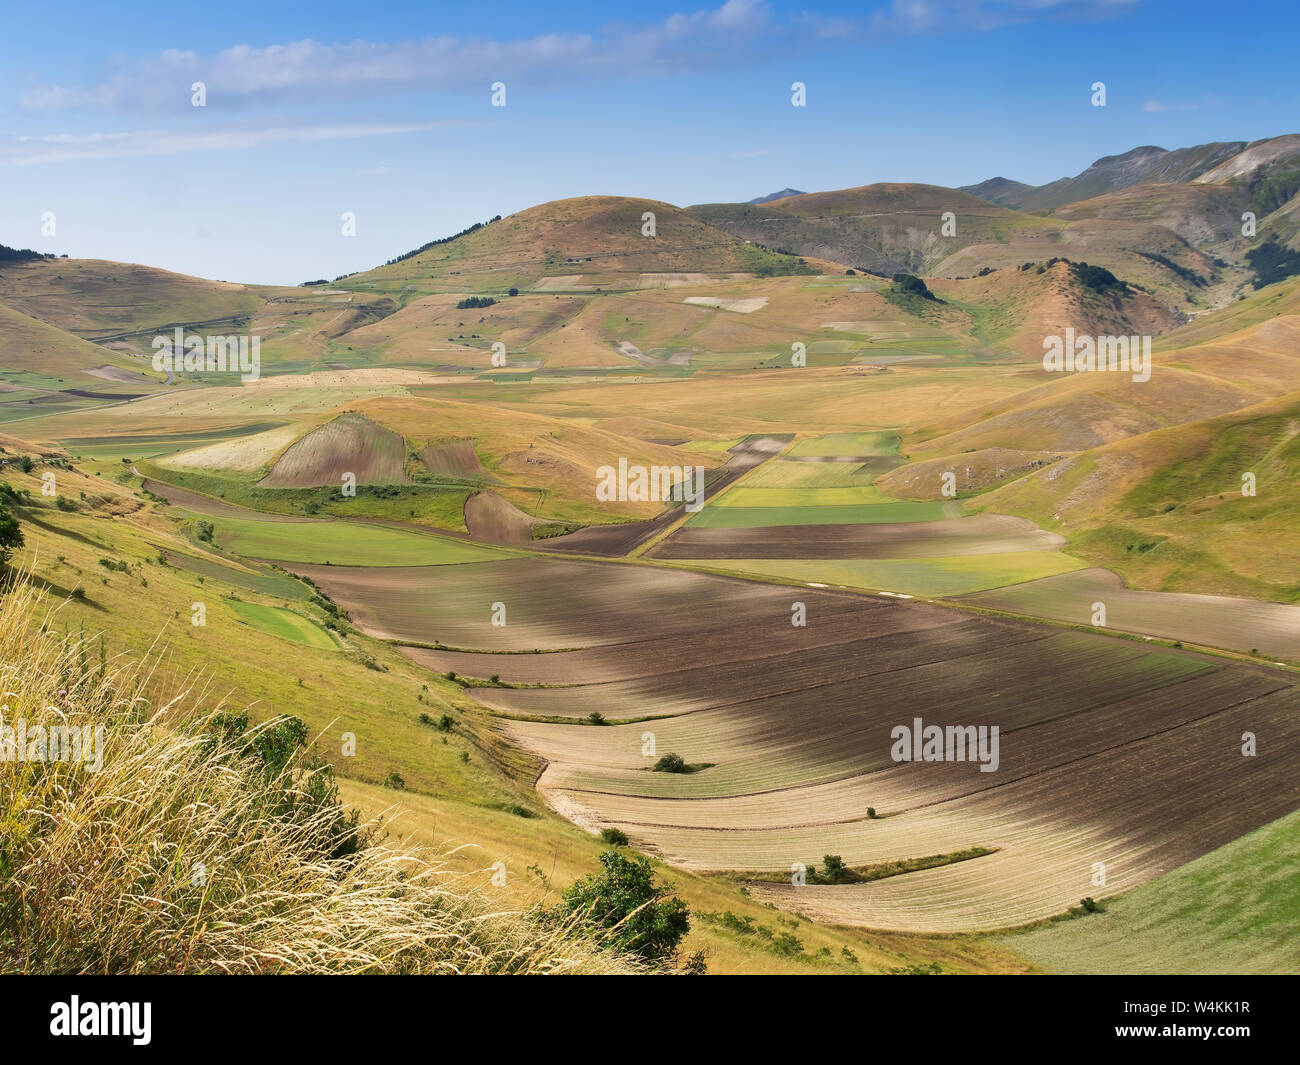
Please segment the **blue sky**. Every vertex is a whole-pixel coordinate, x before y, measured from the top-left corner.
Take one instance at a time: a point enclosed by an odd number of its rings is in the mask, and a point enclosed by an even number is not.
[[[1251,140],[1300,130],[1289,46],[1300,26],[1300,12],[1289,2],[1234,4],[1168,0],[878,0],[789,4],[773,0],[669,0],[616,8],[606,3],[272,3],[105,3],[6,4],[0,84],[0,243],[149,264],[212,278],[286,284],[363,269],[473,222],[552,199],[598,193],[643,196],[679,204],[746,199],[788,186],[812,191],[894,180],[961,186],[997,174],[1037,184],[1080,171],[1096,158],[1148,143],[1173,148],[1214,140]],[[807,107],[790,106],[793,81],[807,84]],[[1090,86],[1105,81],[1108,106],[1092,108]],[[491,84],[506,83],[506,107],[491,107]],[[340,214],[356,214],[356,237],[341,236]],[[191,106],[193,82],[206,83],[206,107]],[[40,232],[44,213],[54,213],[55,236]]]

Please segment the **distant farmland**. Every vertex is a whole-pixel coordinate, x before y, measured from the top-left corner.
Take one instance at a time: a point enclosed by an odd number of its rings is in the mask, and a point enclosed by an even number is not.
[[[1292,662],[1300,662],[1300,606],[1269,603],[1231,597],[1144,591],[1126,588],[1118,576],[1105,570],[1093,568],[970,595],[965,600],[975,605],[1077,624],[1091,625],[1095,602],[1105,603],[1108,627],[1203,645],[1259,653]]]

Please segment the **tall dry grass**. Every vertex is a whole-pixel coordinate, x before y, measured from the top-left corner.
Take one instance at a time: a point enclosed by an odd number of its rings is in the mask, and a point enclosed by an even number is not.
[[[433,854],[397,848],[372,835],[349,857],[331,857],[346,830],[336,806],[320,803],[304,756],[274,772],[227,741],[214,745],[192,698],[182,691],[168,705],[151,704],[145,693],[156,683],[146,662],[101,661],[79,639],[58,633],[49,599],[21,580],[0,593],[0,702],[5,723],[105,726],[104,766],[97,773],[79,765],[0,760],[0,973],[623,973],[639,971],[635,962],[616,957],[534,913],[501,909]]]

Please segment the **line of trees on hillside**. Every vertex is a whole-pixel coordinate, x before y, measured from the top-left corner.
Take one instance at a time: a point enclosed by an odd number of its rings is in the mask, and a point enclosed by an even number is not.
[[[415,249],[387,261],[384,265],[392,265],[407,260],[433,247],[446,244],[473,233],[501,219],[502,216],[498,214],[487,221],[475,223],[463,230],[450,236],[433,240]]]
[[[56,257],[53,253],[44,253],[25,248],[21,249],[11,247],[0,244],[0,262],[25,261],[40,259],[52,259]]]

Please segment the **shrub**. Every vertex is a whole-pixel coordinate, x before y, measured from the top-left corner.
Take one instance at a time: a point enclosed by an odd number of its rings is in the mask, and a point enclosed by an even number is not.
[[[658,759],[653,768],[655,772],[684,773],[689,772],[689,767],[683,758],[675,753],[667,753]]]
[[[632,953],[653,964],[666,965],[674,961],[679,944],[690,928],[690,910],[684,902],[669,894],[670,886],[657,884],[650,861],[643,855],[629,855],[611,849],[599,855],[600,871],[578,881],[565,891],[556,916],[593,936],[603,948]]]
[[[905,273],[896,273],[893,277],[894,291],[901,294],[913,296],[937,302],[941,302],[928,288],[923,280],[917,276]]]
[[[629,846],[629,839],[625,832],[616,828],[608,827],[601,830],[600,837],[603,842],[615,846]]]

